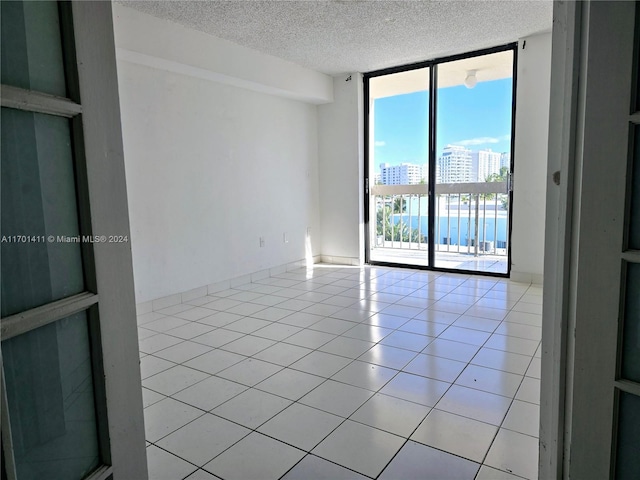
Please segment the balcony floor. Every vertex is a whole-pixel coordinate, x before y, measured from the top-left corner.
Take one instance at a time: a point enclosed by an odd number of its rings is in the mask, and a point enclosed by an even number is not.
[[[349,478],[502,479],[537,478],[542,288],[495,278],[379,267],[343,267],[317,265],[311,270],[299,269],[138,316],[149,479],[284,479]]]
[[[502,255],[493,255],[480,253],[477,257],[472,253],[459,253],[452,251],[447,252],[447,245],[439,245],[440,250],[436,250],[436,267],[446,269],[455,269],[488,273],[507,273],[507,264],[508,260],[506,253]],[[421,266],[427,266],[428,264],[426,248],[418,249],[417,247],[408,248],[377,247],[371,251],[371,261],[383,262]],[[452,250],[457,247],[451,246]]]

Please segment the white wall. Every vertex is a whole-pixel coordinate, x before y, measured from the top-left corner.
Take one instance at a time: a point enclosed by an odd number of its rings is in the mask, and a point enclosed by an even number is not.
[[[361,261],[364,254],[363,237],[363,182],[363,140],[362,75],[353,74],[350,81],[346,81],[348,75],[334,77],[334,102],[318,106],[319,169],[320,175],[320,214],[322,234],[321,252],[325,260],[337,263],[353,263]]]
[[[319,242],[313,234],[319,234],[317,111],[314,105],[134,63],[119,59],[118,70],[124,147],[130,215],[136,302],[140,303],[306,258],[305,239],[307,228],[311,228],[313,253],[319,254]],[[265,236],[265,247],[259,247],[259,236]],[[288,244],[282,240],[286,231]]]
[[[546,183],[547,167],[551,60],[551,33],[520,39],[518,52],[517,91],[514,163],[514,195],[512,241],[512,279],[542,283],[544,256]]]

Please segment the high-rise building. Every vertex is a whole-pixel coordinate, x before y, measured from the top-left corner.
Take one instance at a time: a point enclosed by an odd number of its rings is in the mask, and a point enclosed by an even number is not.
[[[510,166],[511,162],[510,152],[503,152],[502,154],[501,152],[500,164],[500,168],[505,167],[509,170],[510,170]]]
[[[438,174],[437,178],[440,183],[454,183],[473,182],[477,176],[473,173],[473,168],[472,154],[471,150],[465,147],[456,145],[447,145],[443,150],[442,156],[438,158]]]
[[[485,149],[471,152],[472,160],[472,169],[475,175],[473,181],[482,182],[486,181],[487,177],[493,174],[499,174],[501,166],[501,162],[502,154],[498,152],[494,152],[490,149]]]
[[[409,163],[403,163],[399,165],[391,165],[387,163],[380,164],[380,172],[381,184],[386,185],[405,185],[420,184],[425,176],[423,166]]]

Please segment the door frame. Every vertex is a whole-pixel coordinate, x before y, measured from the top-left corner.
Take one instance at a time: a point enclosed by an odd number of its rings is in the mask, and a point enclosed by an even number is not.
[[[60,22],[64,32],[72,34],[63,36],[63,47],[70,99],[52,96],[8,86],[2,86],[2,106],[65,116],[72,119],[72,137],[79,217],[86,230],[80,233],[106,239],[82,247],[86,281],[85,292],[4,318],[0,323],[4,339],[15,336],[82,310],[88,311],[92,363],[101,465],[86,478],[93,480],[112,478],[147,478],[147,467],[133,274],[126,184],[111,1],[78,1],[59,4]],[[16,476],[4,379],[2,375],[1,382],[3,453],[4,467],[9,480]]]
[[[435,260],[434,238],[435,232],[435,188],[436,171],[437,97],[437,68],[439,64],[480,56],[512,50],[513,54],[512,76],[513,80],[512,93],[511,149],[510,168],[511,178],[513,178],[515,154],[515,123],[517,91],[518,42],[512,42],[502,45],[393,67],[362,73],[364,85],[363,91],[364,139],[364,182],[363,186],[364,198],[364,246],[365,250],[364,259],[365,264],[455,273],[480,275],[504,278],[509,278],[511,270],[511,247],[513,208],[513,189],[509,188],[509,198],[507,272],[503,273],[458,269],[444,268],[434,266]],[[417,265],[376,261],[372,261],[370,257],[370,230],[371,226],[370,177],[369,147],[370,133],[370,79],[376,77],[413,70],[423,68],[429,68],[429,128],[428,149],[429,181],[428,210],[430,219],[428,223],[428,265]]]
[[[637,253],[624,251],[627,170],[630,124],[639,122],[630,115],[634,26],[636,2],[554,2],[551,97],[549,140],[543,310],[539,478],[610,478],[614,475],[617,392],[634,390],[618,377],[618,348],[624,262],[632,258],[638,263]],[[598,202],[604,193],[608,201]]]

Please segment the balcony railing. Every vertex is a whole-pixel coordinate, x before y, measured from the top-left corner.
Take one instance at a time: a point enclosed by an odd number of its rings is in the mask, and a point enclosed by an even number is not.
[[[479,182],[475,183],[461,183],[435,184],[435,232],[434,245],[436,251],[480,255],[491,255],[506,256],[508,251],[508,223],[509,199],[507,182]],[[429,187],[425,184],[419,185],[376,185],[371,188],[372,202],[372,218],[375,213],[376,222],[371,222],[372,248],[423,250],[428,249],[428,201]]]

